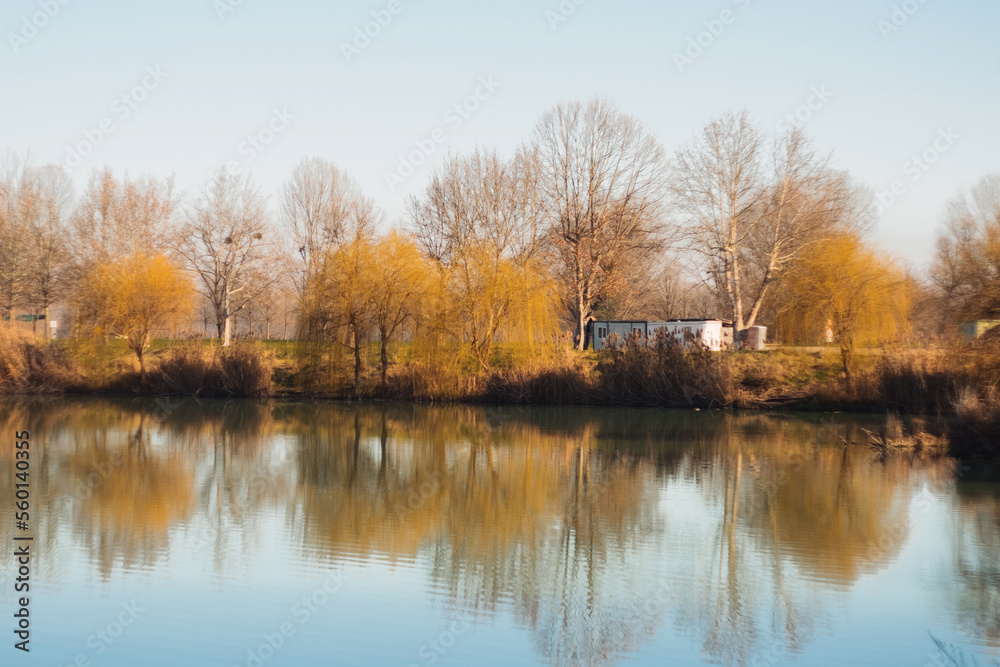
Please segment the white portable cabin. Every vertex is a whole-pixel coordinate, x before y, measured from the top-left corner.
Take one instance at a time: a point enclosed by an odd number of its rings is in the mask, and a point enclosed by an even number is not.
[[[608,337],[617,334],[620,344],[635,332],[648,341],[654,339],[659,330],[664,329],[680,342],[699,341],[708,349],[714,351],[721,351],[732,344],[732,328],[728,327],[729,337],[726,336],[726,323],[721,320],[678,320],[661,322],[631,321],[596,321],[592,323],[593,345],[595,350],[602,350],[608,347]]]

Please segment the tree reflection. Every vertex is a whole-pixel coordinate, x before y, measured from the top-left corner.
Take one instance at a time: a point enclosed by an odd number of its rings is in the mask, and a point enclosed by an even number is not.
[[[1000,649],[1000,495],[995,484],[980,483],[959,485],[959,515],[955,524],[953,576],[957,578],[956,586],[952,589],[960,627],[966,636],[978,638],[994,649]]]
[[[44,410],[18,401],[5,412],[6,427],[24,423],[46,438],[35,480],[42,515],[37,525],[55,555],[66,525],[105,579],[117,570],[149,566],[182,551],[194,551],[221,575],[236,578],[276,541],[295,544],[298,558],[323,566],[380,560],[425,570],[440,601],[467,619],[509,614],[530,631],[536,651],[550,664],[611,664],[645,649],[666,623],[695,639],[706,659],[724,664],[751,664],[778,642],[782,652],[795,652],[813,636],[827,598],[854,585],[862,575],[892,563],[906,542],[910,499],[923,483],[953,479],[946,463],[877,456],[864,448],[845,448],[824,434],[826,426],[805,420],[769,416],[645,411],[546,410],[219,401],[61,401]],[[1000,519],[995,498],[965,501],[956,553],[962,621],[998,642]]]

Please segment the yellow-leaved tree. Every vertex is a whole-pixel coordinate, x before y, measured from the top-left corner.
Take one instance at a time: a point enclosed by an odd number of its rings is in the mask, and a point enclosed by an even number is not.
[[[423,303],[432,287],[433,270],[424,259],[415,241],[410,236],[394,231],[378,240],[363,232],[332,251],[316,254],[313,268],[307,279],[302,302],[302,337],[314,341],[333,341],[354,355],[354,391],[359,390],[364,367],[364,346],[374,335],[379,339],[381,382],[384,389],[387,382],[390,343],[400,337],[408,327],[415,329],[423,309]]]
[[[556,309],[558,301],[555,283],[539,260],[532,258],[521,259],[504,257],[490,244],[470,244],[457,250],[452,262],[440,270],[444,310],[439,319],[440,326],[457,340],[467,345],[473,357],[482,369],[488,369],[495,342],[502,338],[531,346],[556,334],[557,326]]]
[[[364,346],[373,327],[372,301],[376,287],[374,275],[376,265],[373,240],[366,234],[360,234],[333,251],[325,253],[316,258],[316,268],[308,278],[302,301],[302,337],[314,341],[333,341],[352,352],[354,357],[353,385],[355,393],[359,392],[363,365]]]
[[[388,346],[391,341],[399,337],[407,325],[414,329],[420,318],[423,308],[423,300],[431,288],[433,271],[422,255],[414,239],[393,230],[375,244],[373,255],[375,263],[371,275],[375,284],[371,296],[372,315],[380,342],[381,382],[383,390],[386,386],[389,362]]]
[[[859,344],[867,345],[898,338],[908,329],[911,310],[911,280],[892,258],[870,247],[854,234],[842,234],[812,245],[805,250],[786,275],[779,318],[782,328],[796,333],[790,337],[799,341],[829,329],[840,347],[847,387],[852,387],[855,349]]]
[[[192,307],[192,285],[177,266],[164,256],[138,253],[122,259],[99,262],[86,274],[80,287],[79,298],[80,315],[96,332],[121,338],[138,359],[141,374],[145,374],[144,358],[154,333],[177,324],[190,314]]]

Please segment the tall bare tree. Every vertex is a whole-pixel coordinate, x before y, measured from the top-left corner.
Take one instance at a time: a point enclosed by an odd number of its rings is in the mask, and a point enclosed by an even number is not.
[[[662,244],[665,235],[662,214],[666,184],[666,167],[663,150],[648,129],[638,120],[622,112],[605,99],[595,99],[585,104],[577,102],[559,105],[544,115],[536,126],[532,143],[539,170],[539,185],[564,291],[575,326],[580,350],[587,346],[587,327],[593,319],[595,302],[612,287],[608,280],[617,266],[629,261],[629,256]]]
[[[34,193],[30,184],[30,170],[27,157],[7,152],[0,163],[0,308],[4,312],[3,318],[9,320],[15,317],[15,308],[25,304],[30,297],[32,273],[31,266],[33,259],[29,221],[36,206]]]
[[[348,240],[360,235],[373,233],[383,215],[374,200],[364,195],[356,181],[329,161],[312,156],[301,161],[284,187],[280,203],[282,217],[295,245],[295,249],[302,259],[302,269],[296,282],[300,291],[317,270],[320,258]]]
[[[464,249],[473,245],[488,246],[497,256],[525,260],[539,252],[543,238],[543,213],[536,182],[537,164],[532,154],[524,151],[508,161],[491,150],[477,149],[466,156],[450,156],[444,164],[432,177],[423,197],[411,199],[408,205],[409,220],[417,238],[427,255],[438,262],[449,264],[457,259]]]
[[[763,169],[764,140],[759,131],[751,122],[746,113],[736,115],[727,115],[708,124],[690,147],[678,153],[675,160],[675,172],[671,187],[676,208],[684,220],[684,230],[689,248],[705,259],[705,271],[712,276],[729,306],[736,331],[745,329],[743,290],[745,249],[764,216],[769,188]]]
[[[768,146],[769,142],[745,112],[726,115],[706,125],[693,144],[677,153],[671,187],[675,209],[680,218],[688,248],[698,257],[701,270],[713,283],[727,306],[737,334],[755,325],[773,284],[809,245],[829,238],[836,233],[861,233],[869,227],[865,194],[845,173],[831,169],[831,157],[819,154],[798,128]]]
[[[272,262],[278,257],[276,236],[271,228],[265,198],[249,177],[242,179],[220,169],[213,178],[205,196],[188,215],[179,246],[180,253],[197,276],[200,290],[213,307],[218,335],[224,346],[230,346],[232,334],[232,317],[244,309],[277,279]]]
[[[960,194],[949,203],[944,229],[938,240],[937,251],[931,271],[932,280],[943,298],[945,307],[953,319],[1000,319],[1000,174],[993,174],[985,177],[967,193]]]
[[[44,335],[47,340],[52,330],[49,321],[50,307],[67,295],[67,243],[68,223],[73,197],[73,184],[65,170],[60,165],[50,165],[31,171],[31,188],[34,192],[35,208],[29,222],[30,238],[33,250],[31,298],[36,310],[44,315]]]
[[[150,176],[116,179],[109,168],[93,174],[71,218],[72,252],[76,271],[79,276],[96,263],[134,255],[138,253],[170,253],[174,246],[174,215],[179,202],[174,192],[173,177],[163,180]]]

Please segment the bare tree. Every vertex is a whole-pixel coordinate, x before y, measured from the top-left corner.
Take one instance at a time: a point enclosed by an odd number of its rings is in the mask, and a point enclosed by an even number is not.
[[[798,128],[776,142],[769,153],[764,136],[745,113],[729,114],[708,124],[691,146],[677,153],[671,189],[675,208],[680,217],[688,248],[701,258],[700,269],[716,287],[729,312],[737,334],[756,324],[771,287],[806,247],[838,232],[859,233],[870,225],[864,193],[843,173],[831,169],[831,157],[818,154]]]
[[[830,239],[835,234],[865,235],[874,221],[871,215],[871,194],[854,183],[847,172],[831,169],[832,157],[818,154],[800,130],[795,129],[776,143],[764,214],[751,232],[746,253],[748,261],[742,266],[748,269],[745,284],[747,303],[750,307],[746,322],[747,327],[755,325],[771,288],[810,245]]]
[[[690,249],[702,256],[705,261],[705,268],[726,298],[736,330],[741,332],[745,327],[743,296],[743,266],[744,250],[764,215],[768,190],[767,179],[762,170],[763,140],[759,131],[744,114],[728,115],[707,125],[692,146],[678,153],[675,162],[675,178],[671,184],[675,204],[685,223],[684,229]]]
[[[576,330],[579,350],[586,349],[586,329],[593,319],[595,302],[610,288],[608,277],[634,253],[643,253],[663,243],[664,229],[661,217],[666,181],[664,154],[657,141],[640,121],[623,113],[606,100],[595,99],[585,104],[578,102],[560,105],[545,114],[536,127],[533,140],[534,153],[538,161],[539,185],[566,297]]]
[[[152,176],[130,179],[127,175],[121,180],[116,180],[110,168],[93,174],[71,218],[72,251],[76,272],[80,274],[95,263],[142,253],[170,253],[174,245],[174,215],[178,202],[173,187],[173,177],[162,181]]]
[[[315,273],[322,255],[335,249],[347,240],[362,234],[372,233],[382,218],[382,213],[373,200],[364,195],[355,180],[327,160],[314,157],[301,161],[284,187],[281,200],[281,214],[294,242],[296,251],[302,258],[303,268],[296,282],[300,292]]]
[[[962,193],[949,203],[944,229],[938,240],[937,252],[931,271],[931,277],[940,294],[951,319],[1000,319],[1000,173],[985,177],[967,193]]]
[[[27,157],[8,152],[0,165],[0,306],[4,313],[4,319],[11,320],[15,314],[14,309],[27,301],[30,297],[32,273],[31,266],[33,255],[29,221],[36,204],[34,193],[30,185],[30,171]]]
[[[443,264],[451,264],[468,248],[475,245],[491,248],[497,257],[526,260],[539,251],[542,238],[542,211],[536,186],[537,165],[531,153],[521,152],[513,160],[505,160],[492,150],[477,149],[467,156],[449,156],[445,164],[433,175],[423,198],[412,198],[408,205],[409,218],[417,239],[428,257]]]
[[[272,260],[278,256],[274,235],[270,227],[265,198],[249,177],[244,180],[220,170],[213,178],[205,197],[188,216],[179,247],[180,253],[197,276],[201,291],[211,304],[215,315],[217,332],[225,347],[230,345],[232,334],[232,317],[246,308],[276,280],[276,272],[271,270]]]
[[[51,331],[49,320],[50,308],[66,295],[67,287],[66,273],[68,266],[66,262],[68,222],[73,196],[73,184],[65,170],[60,165],[50,165],[31,171],[31,187],[34,192],[35,208],[29,222],[30,238],[33,248],[33,260],[31,288],[31,299],[35,306],[44,316],[45,339],[49,338]]]
[[[718,300],[716,292],[707,283],[691,273],[682,263],[671,257],[665,257],[662,262],[660,271],[654,277],[647,300],[649,305],[646,312],[651,319],[666,320],[718,317],[726,312]]]

